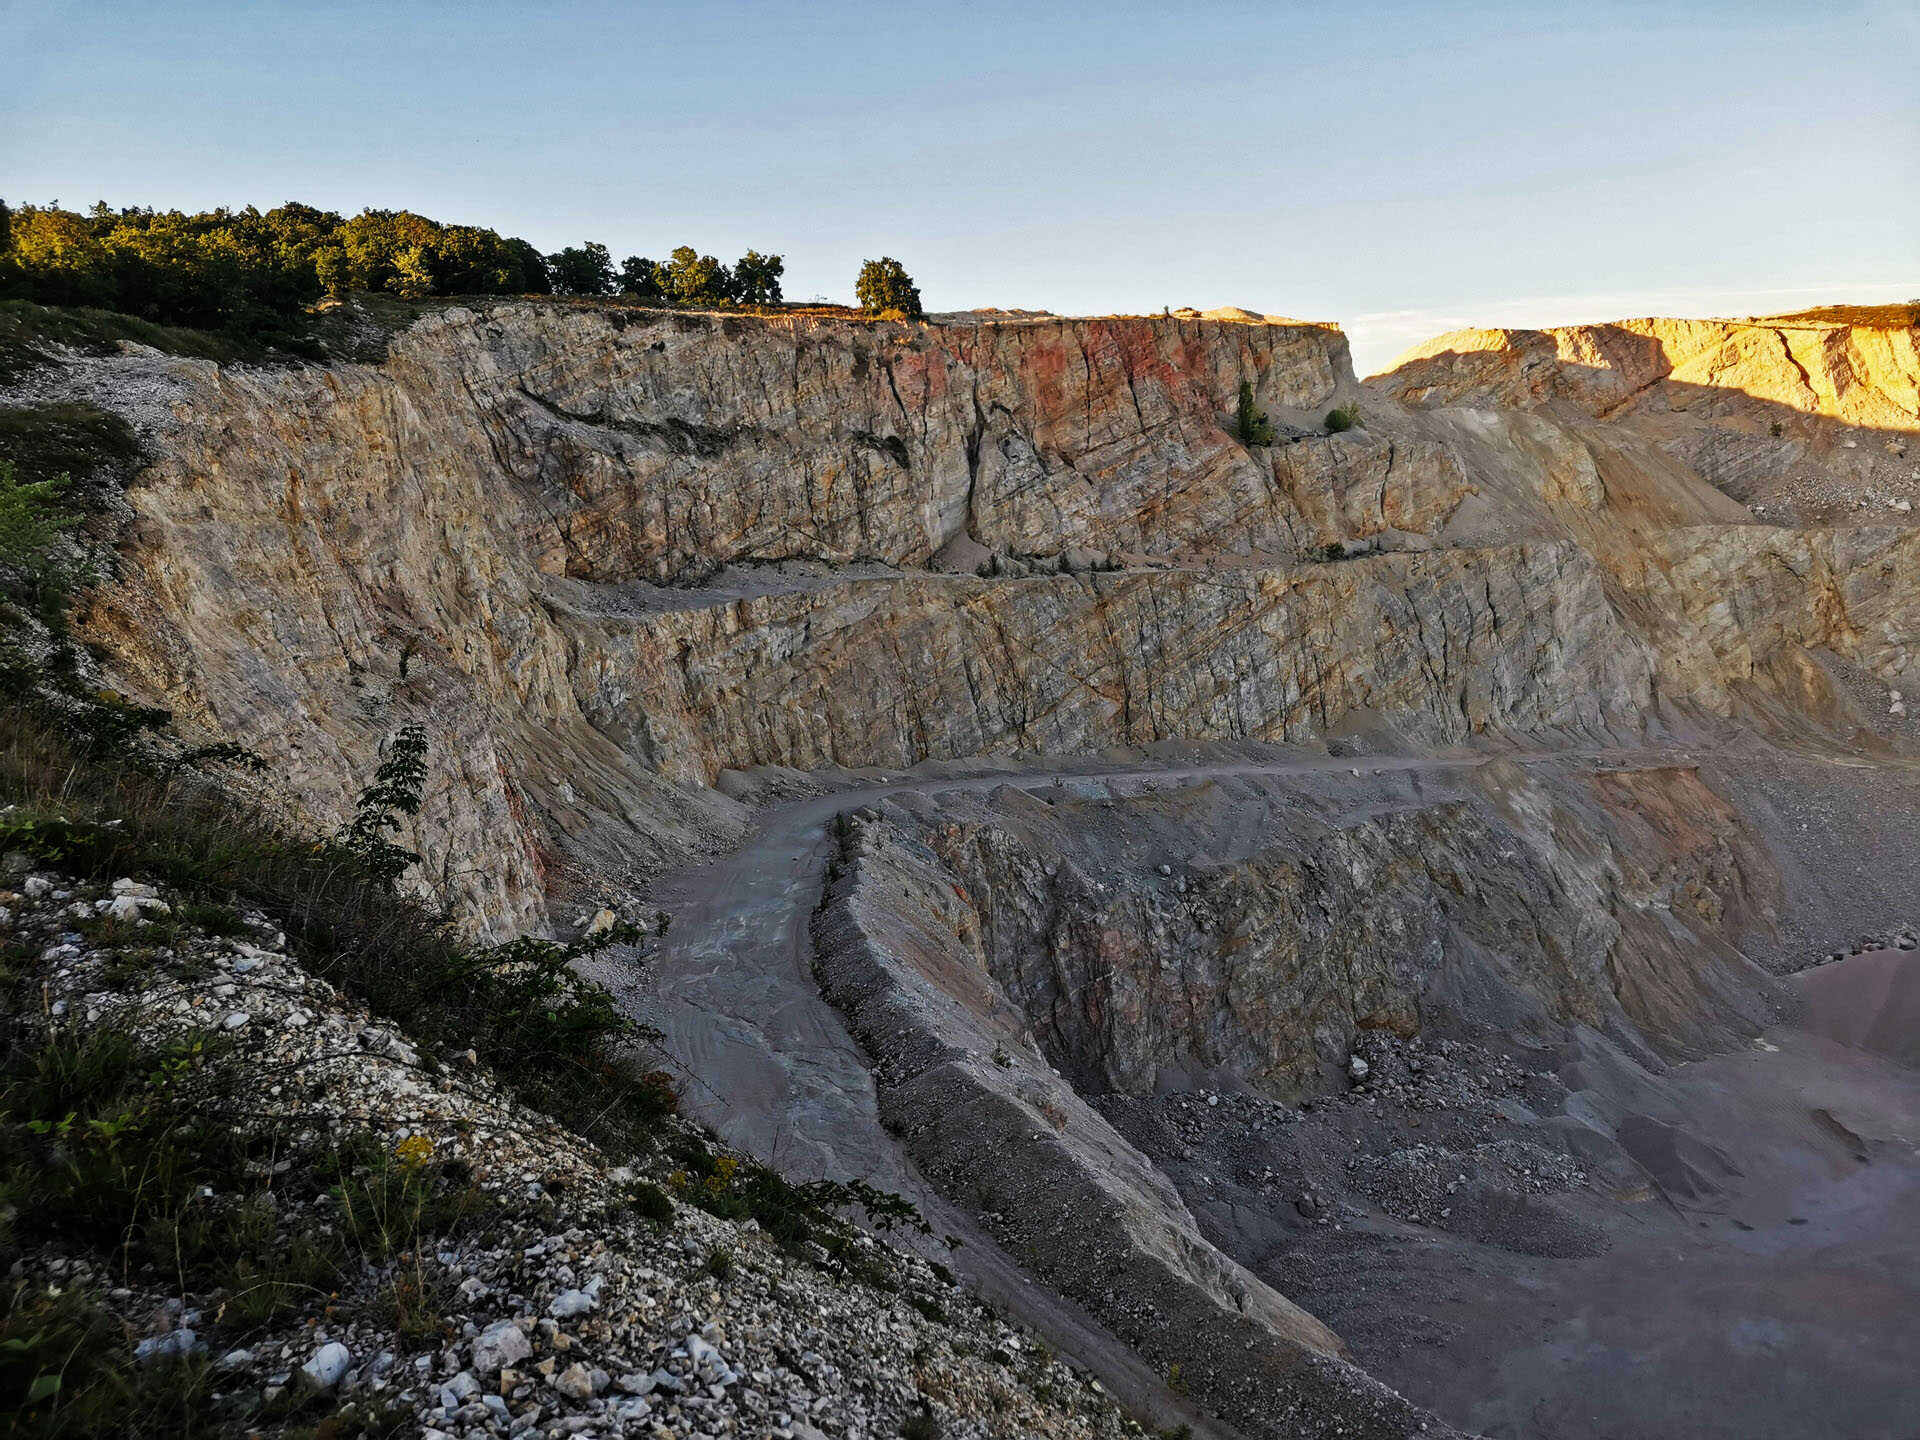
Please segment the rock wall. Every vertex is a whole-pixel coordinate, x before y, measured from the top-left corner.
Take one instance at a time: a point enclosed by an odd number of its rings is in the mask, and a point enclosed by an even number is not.
[[[1403,353],[1376,385],[1406,402],[1423,407],[1469,405],[1526,408],[1561,402],[1599,419],[1680,408],[1711,390],[1733,405],[1766,404],[1863,428],[1920,430],[1920,329],[1809,321],[1643,319],[1542,330],[1461,330],[1438,336]]]
[[[1579,1023],[1616,1034],[1633,1046],[1698,1051],[1742,1031],[1760,1012],[1732,996],[1759,983],[1730,946],[1778,916],[1778,879],[1736,813],[1692,770],[1667,768],[1538,777],[1505,762],[1412,783],[1390,774],[1336,782],[1248,777],[1113,800],[1001,790],[987,800],[949,794],[919,818],[926,844],[953,875],[982,968],[1028,1022],[1050,1063],[1084,1092],[1143,1095],[1221,1075],[1286,1099],[1314,1090],[1341,1068],[1359,1030],[1461,1035],[1480,1025],[1540,1037]],[[1328,814],[1346,798],[1350,819]]]
[[[881,1114],[932,1182],[960,1203],[981,1210],[997,1241],[1033,1275],[1078,1303],[1171,1380],[1251,1437],[1354,1435],[1372,1440],[1453,1432],[1342,1359],[1344,1346],[1325,1327],[1206,1241],[1170,1182],[1059,1077],[1026,1038],[1025,1018],[999,995],[981,969],[948,872],[926,849],[871,812],[850,821],[840,873],[814,922],[820,981],[873,1057]]]
[[[743,812],[705,787],[728,766],[903,765],[1012,747],[1073,750],[1167,738],[1298,738],[1360,714],[1436,742],[1549,728],[1631,728],[1650,700],[1651,657],[1619,626],[1584,553],[1552,541],[1314,564],[1350,550],[1425,548],[1474,492],[1456,455],[1422,436],[1355,432],[1248,452],[1222,427],[1243,374],[1277,416],[1303,421],[1350,382],[1342,338],[1326,327],[1165,319],[1013,322],[934,327],[749,319],[505,304],[436,313],[397,336],[385,363],[258,370],[142,354],[76,364],[65,384],[138,420],[154,460],[135,485],[121,583],[97,592],[88,622],[129,683],[205,729],[257,748],[315,824],[337,823],[394,725],[424,719],[441,758],[417,837],[425,854],[459,858],[437,881],[457,908],[501,929],[540,919],[549,896],[609,881],[638,885],[679,856],[728,842]],[[967,535],[1003,557],[1158,550],[1123,573],[984,580],[915,568]],[[1239,551],[1252,567],[1202,571],[1192,557]]]
[[[647,615],[625,623],[582,614],[567,625],[583,707],[602,729],[646,733],[645,748],[665,774],[696,781],[730,765],[901,766],[1010,748],[1064,753],[1168,739],[1287,739],[1322,732],[1361,710],[1390,715],[1433,744],[1494,732],[1631,727],[1650,699],[1648,658],[1618,629],[1587,556],[1569,545],[1379,557],[1345,564],[1213,572],[1187,570],[1004,581],[886,578]]]
[[[436,882],[456,908],[499,930],[541,920],[551,897],[614,885],[636,890],[684,856],[730,843],[746,812],[708,788],[725,768],[903,766],[1006,749],[1068,752],[1165,740],[1291,740],[1351,727],[1419,744],[1637,734],[1654,714],[1798,720],[1852,734],[1863,722],[1820,676],[1815,652],[1839,654],[1889,688],[1906,674],[1913,577],[1906,535],[1768,531],[1648,433],[1551,409],[1406,411],[1389,395],[1355,389],[1339,332],[1306,324],[1172,318],[1026,319],[915,326],[504,303],[438,311],[399,334],[382,364],[230,369],[148,353],[74,362],[60,385],[137,420],[153,459],[134,487],[120,583],[96,591],[88,621],[130,687],[263,754],[313,824],[337,824],[396,724],[425,721],[440,757],[415,848],[449,860]],[[1631,391],[1663,336],[1627,328],[1573,345]],[[1240,378],[1251,379],[1285,438],[1249,451],[1229,431]],[[1557,396],[1524,338],[1468,357]],[[1318,417],[1336,396],[1362,404],[1363,429],[1319,434]],[[1902,374],[1891,338],[1861,374]],[[1865,414],[1831,355],[1828,390]],[[1389,386],[1412,396],[1417,366]]]
[[[1585,434],[1643,441],[1774,523],[1829,525],[1898,521],[1920,503],[1920,331],[1905,311],[1876,324],[1800,319],[1761,321],[1642,320],[1550,330],[1463,331],[1439,337],[1400,356],[1392,371],[1369,382],[1375,393],[1415,408],[1488,407],[1549,413]]]

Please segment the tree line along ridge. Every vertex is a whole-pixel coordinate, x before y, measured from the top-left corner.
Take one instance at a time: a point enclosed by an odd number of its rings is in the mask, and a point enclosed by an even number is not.
[[[350,218],[293,201],[263,212],[253,207],[189,213],[98,204],[83,213],[43,204],[11,208],[0,201],[0,298],[114,311],[158,323],[225,332],[275,343],[299,341],[303,313],[325,298],[372,291],[410,300],[456,295],[624,296],[651,303],[705,307],[781,305],[784,258],[750,249],[731,265],[689,246],[676,247],[664,261],[633,254],[616,264],[607,246],[591,241],[546,254],[528,241],[484,227],[444,223],[413,212],[369,209]],[[920,318],[918,289],[896,259],[864,262],[855,288],[867,314]]]

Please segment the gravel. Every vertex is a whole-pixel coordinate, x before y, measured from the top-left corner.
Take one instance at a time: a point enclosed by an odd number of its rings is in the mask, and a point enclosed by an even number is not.
[[[43,1246],[16,1263],[9,1281],[84,1286],[128,1326],[131,1352],[149,1361],[212,1348],[215,1407],[251,1416],[296,1388],[410,1413],[415,1434],[454,1437],[598,1435],[892,1438],[913,1415],[930,1414],[945,1437],[1141,1435],[1093,1381],[957,1287],[945,1270],[852,1227],[845,1258],[790,1253],[751,1221],[727,1222],[681,1201],[664,1228],[629,1206],[635,1184],[675,1185],[665,1153],[613,1160],[503,1092],[481,1065],[428,1055],[304,968],[263,916],[245,916],[247,934],[226,939],[170,922],[165,944],[142,944],[150,904],[107,943],[70,930],[69,904],[93,908],[117,892],[46,873],[18,876],[0,890],[11,942],[35,956],[33,984],[48,1006],[35,1023],[125,1027],[146,1038],[233,1032],[206,1067],[255,1106],[246,1123],[287,1138],[274,1170],[310,1165],[347,1136],[371,1133],[386,1150],[460,1165],[494,1207],[429,1252],[366,1265],[346,1289],[251,1329],[228,1318],[223,1293],[181,1295],[160,1274],[119,1275],[110,1256]],[[404,1272],[439,1309],[426,1333],[402,1332],[382,1302]],[[280,1208],[281,1234],[333,1223],[325,1194]],[[717,1249],[732,1260],[723,1280],[708,1265]],[[667,1137],[692,1131],[669,1119]]]

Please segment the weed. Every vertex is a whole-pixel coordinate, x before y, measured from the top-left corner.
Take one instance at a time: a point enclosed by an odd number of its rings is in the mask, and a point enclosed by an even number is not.
[[[574,960],[606,945],[638,939],[637,929],[620,924],[576,947],[531,939],[480,949],[464,943],[441,913],[393,888],[338,845],[293,834],[196,772],[152,765],[130,743],[82,734],[37,706],[0,702],[0,803],[14,807],[0,816],[0,847],[91,881],[136,874],[182,893],[187,903],[260,910],[287,935],[306,967],[359,999],[430,1049],[474,1050],[518,1097],[616,1154],[635,1154],[677,1102],[669,1077],[614,1061],[614,1044],[641,1033],[605,991],[575,973]]]
[[[175,906],[175,916],[181,925],[218,937],[235,938],[249,934],[249,926],[230,908],[215,903],[189,900]]]
[[[1339,433],[1359,427],[1363,422],[1358,406],[1349,404],[1330,410],[1325,421],[1326,429],[1331,433]]]
[[[735,1263],[731,1252],[718,1244],[709,1248],[706,1253],[703,1266],[706,1273],[716,1279],[723,1282],[729,1279],[734,1274]]]
[[[196,1355],[138,1367],[132,1364],[130,1340],[118,1322],[81,1290],[60,1292],[22,1284],[10,1290],[0,1327],[0,1431],[13,1440],[138,1440],[157,1434],[196,1440],[221,1429],[210,1413],[206,1363]]]
[[[634,1210],[643,1218],[663,1227],[671,1227],[675,1219],[675,1208],[672,1201],[663,1189],[649,1181],[638,1181],[631,1187],[630,1196]]]

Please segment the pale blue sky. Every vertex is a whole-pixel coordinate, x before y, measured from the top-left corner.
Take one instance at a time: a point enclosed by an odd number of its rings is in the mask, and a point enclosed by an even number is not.
[[[680,3],[71,3],[0,0],[0,197],[202,208],[299,199],[330,208],[402,207],[524,235],[547,250],[586,238],[657,257],[683,241],[730,260],[748,246],[786,254],[788,295],[848,298],[859,259],[888,252],[908,264],[932,309],[994,304],[1080,313],[1228,304],[1345,323],[1364,371],[1407,343],[1461,323],[1547,323],[1645,313],[1751,313],[1822,301],[1920,297],[1920,0],[1800,3],[1060,4]]]

